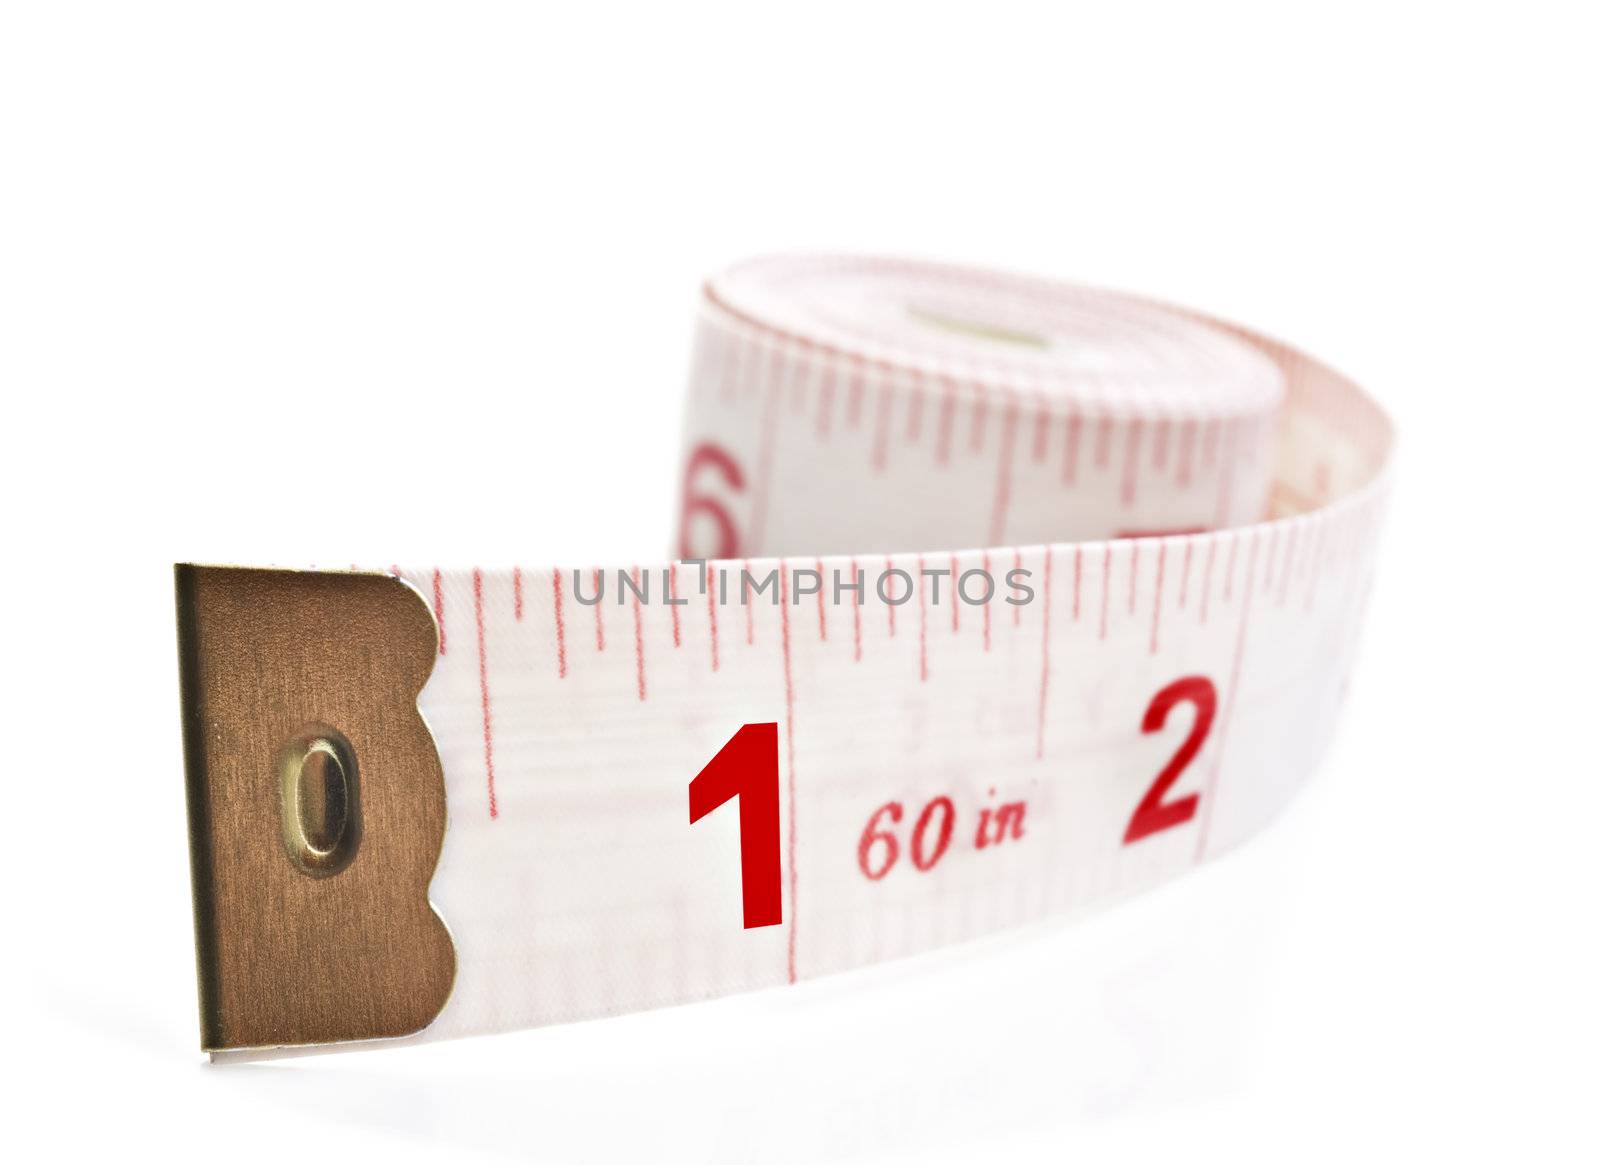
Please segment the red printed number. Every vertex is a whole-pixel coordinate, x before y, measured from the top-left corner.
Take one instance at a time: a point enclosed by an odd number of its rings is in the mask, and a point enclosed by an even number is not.
[[[949,797],[940,795],[926,804],[917,819],[910,838],[910,857],[915,868],[926,873],[944,856],[950,845],[955,819],[955,808]],[[901,822],[904,812],[901,802],[891,801],[879,807],[869,820],[858,842],[858,866],[867,878],[874,881],[882,879],[897,862],[900,852],[900,843],[894,833],[884,825],[884,817],[892,825]]]
[[[870,818],[858,842],[858,864],[863,874],[870,880],[880,880],[897,861],[899,854],[899,843],[894,833],[883,827],[883,819],[887,814],[890,824],[898,823],[903,815],[903,808],[900,802],[891,801],[878,808]]]
[[[680,522],[680,558],[703,557],[721,559],[735,558],[739,551],[737,531],[734,522],[725,505],[713,497],[697,491],[697,481],[702,475],[702,470],[709,468],[721,476],[731,491],[740,492],[744,487],[744,474],[731,454],[715,443],[707,442],[697,445],[689,457],[685,473],[682,512]],[[702,556],[695,555],[690,544],[691,522],[698,513],[710,516],[717,528],[717,544],[713,553]]]
[[[777,723],[756,723],[744,725],[689,784],[689,820],[691,825],[731,799],[738,798],[744,926],[747,930],[782,923],[781,873],[779,843],[779,780]]]
[[[1125,845],[1163,830],[1183,824],[1194,817],[1199,801],[1197,792],[1168,803],[1163,799],[1200,750],[1214,720],[1217,698],[1214,686],[1206,677],[1190,676],[1175,681],[1157,693],[1145,712],[1142,729],[1145,734],[1161,731],[1172,707],[1183,700],[1192,703],[1196,710],[1194,723],[1185,741],[1157,776],[1130,818],[1123,840]]]

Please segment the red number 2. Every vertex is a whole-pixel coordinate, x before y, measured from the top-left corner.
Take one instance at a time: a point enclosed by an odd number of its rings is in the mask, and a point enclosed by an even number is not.
[[[1214,720],[1217,698],[1215,687],[1208,678],[1190,675],[1173,682],[1156,694],[1145,713],[1141,730],[1148,735],[1164,728],[1168,714],[1175,704],[1186,700],[1195,706],[1196,716],[1188,737],[1157,776],[1130,818],[1123,841],[1126,845],[1157,832],[1183,824],[1194,817],[1200,794],[1194,793],[1170,802],[1162,800],[1200,750]]]
[[[744,924],[746,929],[782,924],[781,871],[779,845],[779,781],[777,724],[771,722],[744,724],[689,784],[689,819],[691,825],[736,796],[739,801],[741,865]]]

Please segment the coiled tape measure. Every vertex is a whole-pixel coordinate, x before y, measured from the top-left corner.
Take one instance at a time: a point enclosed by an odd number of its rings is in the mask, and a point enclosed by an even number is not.
[[[1273,340],[1198,314],[1118,294],[973,270],[854,257],[796,257],[743,264],[706,284],[690,385],[678,560],[665,564],[310,572],[179,566],[177,590],[203,1044],[214,1051],[464,1035],[608,1015],[780,984],[931,949],[1133,892],[1179,873],[1257,831],[1292,794],[1326,745],[1347,682],[1391,473],[1391,422],[1361,390],[1322,364]]]

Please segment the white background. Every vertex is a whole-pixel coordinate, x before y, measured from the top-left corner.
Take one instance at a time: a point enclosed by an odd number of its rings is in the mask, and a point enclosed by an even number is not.
[[[1248,1159],[1411,1154],[1593,1156],[1596,1036],[1596,555],[1596,36],[1578,5],[1215,5],[830,5],[685,6],[12,3],[0,18],[0,386],[3,426],[7,910],[0,1135],[14,1148],[246,1162],[306,1151],[322,1160],[615,1159]],[[1158,893],[1080,922],[828,982],[636,1017],[420,1048],[213,1068],[198,1056],[169,569],[175,559],[293,562],[642,559],[667,548],[691,310],[701,274],[753,251],[853,248],[982,262],[1167,295],[1290,337],[1351,372],[1394,409],[1404,435],[1399,486],[1360,670],[1336,748],[1307,794],[1257,842]]]

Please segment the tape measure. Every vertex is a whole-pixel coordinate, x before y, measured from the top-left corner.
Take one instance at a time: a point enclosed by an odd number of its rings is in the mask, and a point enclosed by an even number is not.
[[[204,1046],[219,1051],[409,1036],[432,1039],[608,1015],[787,983],[958,942],[1145,889],[1250,836],[1285,803],[1324,749],[1346,686],[1390,476],[1392,425],[1349,380],[1287,346],[1209,317],[1119,294],[967,269],[854,257],[789,257],[747,263],[706,283],[690,382],[677,560],[670,563],[450,569],[432,564],[350,574],[179,567],[179,618]]]

